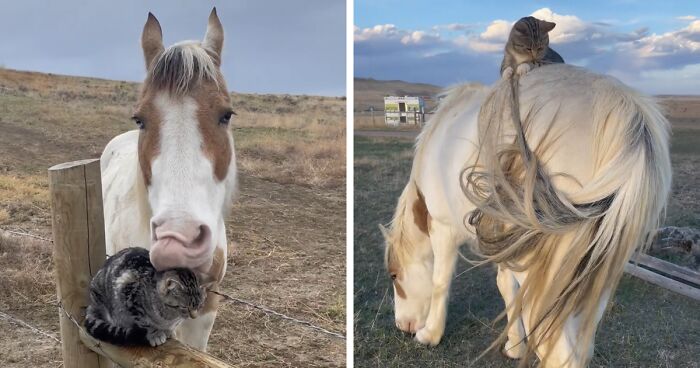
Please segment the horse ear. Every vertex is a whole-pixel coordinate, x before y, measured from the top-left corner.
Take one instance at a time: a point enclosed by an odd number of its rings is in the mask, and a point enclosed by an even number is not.
[[[389,238],[389,232],[387,228],[384,225],[380,224],[378,226],[386,242]]]
[[[223,46],[224,37],[224,33],[222,25],[217,15],[216,8],[214,7],[209,17],[207,29],[202,45],[206,49],[211,50],[216,56],[217,65],[221,59],[221,54]]]
[[[201,288],[208,290],[212,288],[217,282],[216,278],[214,276],[210,275],[207,273],[199,273],[197,276],[199,283]]]
[[[545,32],[549,32],[553,29],[554,29],[556,25],[555,23],[542,20],[539,20],[539,25],[541,29]]]
[[[154,61],[164,50],[161,26],[153,14],[149,12],[147,21],[144,27],[141,40],[147,70],[150,70]]]

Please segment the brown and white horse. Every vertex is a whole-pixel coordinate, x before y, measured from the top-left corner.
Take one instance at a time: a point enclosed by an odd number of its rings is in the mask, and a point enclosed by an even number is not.
[[[412,333],[421,344],[436,345],[442,340],[446,322],[449,291],[460,244],[467,243],[488,262],[498,265],[496,282],[504,301],[508,323],[502,337],[505,342],[504,353],[512,358],[523,358],[533,350],[546,368],[585,367],[592,356],[594,335],[606,306],[633,251],[648,244],[657,227],[671,184],[668,123],[652,100],[610,78],[568,65],[558,64],[535,69],[520,79],[520,112],[532,162],[522,161],[509,109],[509,81],[501,81],[492,88],[463,86],[452,89],[418,139],[410,179],[399,199],[390,229],[385,230],[387,267],[393,281],[395,301],[395,319],[398,329]]]
[[[180,267],[189,268],[208,275],[218,283],[222,280],[226,269],[227,243],[225,219],[236,184],[236,167],[233,138],[229,129],[229,122],[233,113],[230,99],[220,67],[224,33],[215,9],[211,12],[204,41],[184,41],[164,49],[160,24],[150,12],[142,34],[142,44],[147,73],[133,117],[138,129],[121,134],[108,143],[101,157],[107,252],[111,255],[126,247],[139,246],[150,249],[150,261],[159,270]],[[184,321],[176,332],[176,338],[189,345],[204,351],[215,319],[218,300],[210,295],[198,318]]]

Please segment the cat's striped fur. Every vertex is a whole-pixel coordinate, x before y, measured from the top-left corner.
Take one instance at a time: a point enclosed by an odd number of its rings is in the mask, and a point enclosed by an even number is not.
[[[509,67],[511,75],[520,64],[530,64],[530,67],[544,64],[559,63],[564,63],[563,58],[555,51],[549,47],[549,37],[548,33],[555,27],[555,23],[541,20],[531,16],[527,16],[517,21],[512,28],[507,42],[505,48],[504,56],[500,70],[502,76]]]
[[[90,302],[86,312],[85,326],[88,333],[97,339],[118,345],[147,345],[156,346],[165,342],[179,323],[188,318],[196,316],[206,297],[206,291],[192,271],[182,268],[157,272],[150,262],[148,249],[134,247],[123,249],[107,260],[102,268],[95,274],[90,284]]]

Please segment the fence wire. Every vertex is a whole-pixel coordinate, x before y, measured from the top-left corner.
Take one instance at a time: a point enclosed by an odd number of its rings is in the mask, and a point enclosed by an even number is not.
[[[240,304],[263,312],[268,315],[272,315],[277,317],[306,327],[333,337],[345,340],[346,336],[340,333],[332,331],[316,325],[310,322],[298,319],[273,310],[265,306],[256,304],[245,300],[233,297],[224,293],[213,291],[209,291],[222,297],[229,302]],[[0,312],[0,317],[7,319],[11,321],[16,320],[16,323],[28,328],[36,333],[50,337],[55,340],[59,341],[56,337],[51,335],[9,315]],[[49,242],[53,241],[49,239],[40,237],[29,233],[1,229],[15,236],[20,236],[29,237]],[[76,319],[65,309],[59,300],[58,305],[59,309],[78,327],[80,326]]]

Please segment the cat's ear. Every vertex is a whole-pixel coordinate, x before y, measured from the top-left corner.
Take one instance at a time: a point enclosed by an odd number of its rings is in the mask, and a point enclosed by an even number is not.
[[[523,18],[514,24],[513,29],[522,34],[527,34],[528,32],[528,27],[526,22],[522,20],[525,18]]]
[[[554,29],[556,25],[555,23],[542,20],[538,20],[541,31],[542,30],[545,32],[549,32],[553,29]]]
[[[165,287],[167,291],[171,291],[180,286],[180,283],[176,280],[173,278],[167,278],[165,282]]]

